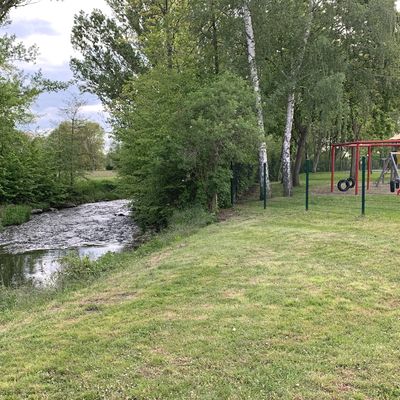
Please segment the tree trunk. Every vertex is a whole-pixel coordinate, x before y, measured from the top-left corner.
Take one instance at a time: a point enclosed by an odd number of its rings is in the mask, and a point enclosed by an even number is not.
[[[172,36],[173,37],[170,26],[168,21],[170,9],[169,0],[165,0],[164,4],[164,8],[163,12],[164,16],[164,21],[167,20],[166,27],[166,40],[167,60],[167,66],[169,69],[173,69],[173,40]]]
[[[291,92],[288,97],[287,111],[286,118],[286,125],[284,134],[282,154],[282,164],[283,182],[284,196],[288,197],[292,195],[292,184],[291,161],[291,154],[290,150],[292,134],[293,121],[294,115],[295,97],[294,92]]]
[[[209,201],[208,207],[210,212],[216,213],[218,210],[218,194],[216,193],[214,193]]]
[[[212,15],[212,40],[214,52],[214,71],[216,75],[218,75],[220,71],[219,58],[218,35],[217,24],[215,12],[214,1],[211,1]]]
[[[323,148],[319,147],[316,153],[315,153],[313,165],[313,173],[315,173],[317,172],[319,163],[322,150],[322,149]]]
[[[250,68],[251,79],[253,87],[255,93],[258,122],[259,129],[262,136],[265,136],[265,131],[263,110],[260,86],[260,82],[257,69],[256,56],[256,46],[251,13],[247,1],[245,1],[242,9],[247,42],[248,56],[248,60]],[[269,175],[268,159],[266,143],[262,142],[260,146],[260,155],[259,162],[261,183],[263,184],[264,178],[264,173],[263,166],[265,162],[267,166],[266,173],[266,180],[267,196],[271,198],[271,189]]]
[[[313,9],[315,4],[315,0],[309,0],[309,14],[303,39],[303,45],[291,73],[291,87],[288,99],[286,122],[283,143],[282,165],[283,179],[283,188],[284,196],[292,196],[292,174],[291,167],[290,146],[291,142],[294,112],[295,102],[295,93],[299,76],[303,63],[306,50],[310,36],[313,19]]]
[[[298,130],[299,134],[299,138],[297,146],[297,150],[293,174],[293,186],[295,187],[300,186],[300,174],[303,158],[308,131],[307,127],[299,123]]]

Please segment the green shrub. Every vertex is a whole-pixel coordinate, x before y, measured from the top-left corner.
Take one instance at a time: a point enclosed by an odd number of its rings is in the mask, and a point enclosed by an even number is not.
[[[112,253],[107,253],[97,260],[91,260],[88,256],[80,257],[76,254],[72,253],[63,258],[61,261],[62,268],[55,274],[54,278],[57,288],[78,284],[81,284],[92,279],[100,276],[100,274],[108,270],[112,267],[114,267],[119,264],[113,261],[116,254]]]
[[[63,286],[67,283],[77,282],[80,281],[87,280],[88,278],[97,276],[100,272],[97,267],[97,263],[95,261],[91,261],[88,257],[80,257],[74,254],[70,254],[61,260],[62,268],[61,270],[57,272],[56,279],[58,285]]]
[[[200,228],[209,225],[215,221],[215,215],[211,214],[201,206],[195,206],[195,207],[182,210],[178,210],[174,212],[172,216],[169,220],[169,230],[174,231],[191,229],[192,228]]]
[[[70,201],[78,204],[102,201],[108,201],[120,199],[124,197],[123,192],[120,185],[118,181],[105,179],[99,180],[85,180],[81,179],[74,186],[70,195]]]
[[[1,225],[6,226],[15,225],[19,225],[26,222],[30,220],[31,214],[31,207],[23,205],[7,205],[1,210],[0,217]]]
[[[143,228],[147,227],[164,228],[176,209],[184,209],[198,203],[214,212],[218,205],[222,207],[230,206],[230,184],[232,176],[232,165],[258,165],[257,155],[259,144],[261,139],[254,110],[254,95],[247,83],[239,77],[228,73],[200,83],[196,77],[157,68],[126,85],[124,95],[128,100],[117,119],[121,122],[121,126],[117,127],[115,133],[121,144],[119,159],[119,170],[130,188],[134,202],[135,221]],[[249,182],[252,187],[254,180],[240,179],[240,190],[246,190]]]

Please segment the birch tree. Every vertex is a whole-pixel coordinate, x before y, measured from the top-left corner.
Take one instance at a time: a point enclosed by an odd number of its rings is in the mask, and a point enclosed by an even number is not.
[[[302,47],[297,58],[293,64],[290,79],[289,92],[287,100],[286,122],[283,141],[282,152],[282,164],[283,182],[284,196],[291,196],[293,187],[291,163],[291,150],[290,152],[293,125],[297,83],[302,67],[304,58],[311,32],[311,30],[313,21],[314,9],[318,0],[309,0],[309,9],[303,39]]]
[[[250,69],[251,80],[255,94],[258,125],[261,135],[263,138],[265,134],[264,117],[263,110],[259,76],[258,74],[256,58],[256,45],[251,12],[249,6],[248,1],[245,1],[242,10],[245,28],[247,44],[248,58]],[[262,142],[260,146],[259,160],[260,174],[260,180],[262,185],[264,181],[264,164],[266,164],[266,182],[267,196],[271,197],[271,189],[270,185],[268,164],[267,149],[266,143]]]

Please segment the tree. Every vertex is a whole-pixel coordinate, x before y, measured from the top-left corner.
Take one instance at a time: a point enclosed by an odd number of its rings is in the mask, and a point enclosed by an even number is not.
[[[214,211],[221,205],[227,204],[230,194],[231,164],[254,164],[256,151],[260,138],[254,111],[254,100],[252,92],[243,80],[231,74],[220,74],[203,83],[189,72],[181,73],[170,71],[166,68],[157,68],[133,81],[126,88],[124,94],[126,101],[119,109],[117,135],[121,145],[119,165],[121,171],[132,190],[136,218],[141,225],[162,226],[167,222],[174,209],[200,205]]]
[[[25,5],[29,3],[29,0],[3,0],[0,4],[0,23],[4,21],[6,18],[10,10],[19,6]]]
[[[256,54],[256,46],[251,13],[249,7],[247,0],[246,0],[242,9],[246,35],[251,79],[255,94],[257,115],[258,119],[258,124],[261,136],[265,136],[264,115],[263,110],[259,76],[257,71]],[[259,162],[260,166],[260,182],[266,182],[266,190],[267,196],[271,197],[271,190],[269,178],[268,160],[266,144],[263,142],[260,147],[260,158]],[[266,166],[266,175],[264,178],[264,163]]]
[[[288,78],[289,79],[288,88],[289,93],[288,95],[287,104],[286,123],[283,137],[282,156],[283,187],[284,195],[287,196],[291,196],[293,183],[292,179],[291,148],[292,132],[295,108],[297,84],[302,68],[305,54],[310,36],[313,20],[314,8],[316,4],[316,0],[309,0],[309,9],[306,15],[304,32],[302,36],[302,42],[299,51],[293,58]]]
[[[81,80],[83,89],[97,95],[104,103],[108,104],[119,96],[125,83],[133,76],[145,71],[145,62],[139,50],[135,41],[131,39],[132,34],[126,25],[120,26],[115,20],[108,18],[99,10],[95,10],[89,15],[82,12],[75,17],[74,25],[71,38],[74,49],[80,52],[82,57],[71,59],[71,67],[76,76]]]
[[[52,157],[52,162],[57,171],[57,178],[61,183],[73,186],[78,176],[89,170],[95,170],[103,166],[105,158],[104,153],[104,130],[99,124],[83,119],[79,114],[79,109],[80,103],[75,103],[67,109],[68,120],[61,123],[56,129],[52,131],[48,139],[49,153]]]

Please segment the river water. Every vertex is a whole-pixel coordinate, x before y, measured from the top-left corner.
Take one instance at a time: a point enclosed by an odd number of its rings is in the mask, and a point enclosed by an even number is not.
[[[125,200],[87,204],[74,208],[34,215],[30,221],[22,225],[7,228],[0,233],[0,285],[11,286],[17,286],[28,283],[41,286],[50,284],[52,275],[61,268],[60,260],[71,252],[81,256],[87,256],[93,260],[97,259],[108,252],[119,252],[132,245],[140,232],[130,216],[129,207],[129,202]]]

